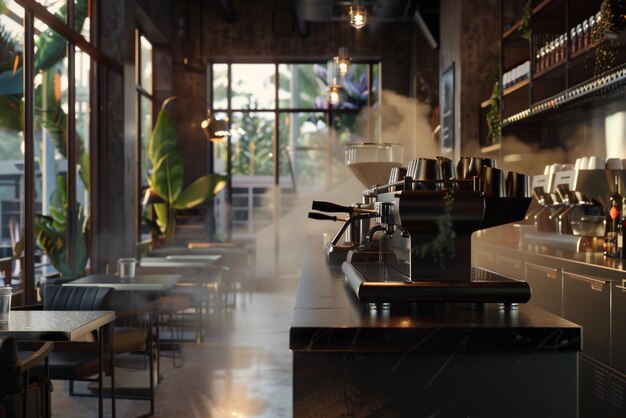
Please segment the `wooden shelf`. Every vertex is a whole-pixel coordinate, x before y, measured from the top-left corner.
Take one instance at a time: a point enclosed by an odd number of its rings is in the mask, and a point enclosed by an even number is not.
[[[554,64],[547,68],[533,75],[533,79],[538,79],[542,77],[555,70],[564,66],[566,62],[566,60],[562,60],[555,64]]]
[[[503,40],[511,36],[516,31],[521,27],[522,21],[521,19],[517,21],[512,26],[503,33],[502,38]]]
[[[495,103],[494,99],[490,99],[492,98],[486,100],[482,102],[481,101],[480,108],[483,109],[484,109],[490,106]]]
[[[480,152],[483,154],[487,154],[493,152],[499,151],[501,148],[501,143],[498,143],[483,147],[480,148]]]
[[[605,97],[619,95],[623,95],[626,88],[626,63],[619,67],[572,87],[571,87],[556,95],[531,105],[531,107],[507,118],[502,121],[502,128],[532,117],[544,115],[556,110],[570,107],[579,103],[584,103],[594,99],[594,97]]]
[[[532,15],[536,15],[538,13],[553,2],[553,0],[544,0],[532,9]]]
[[[528,85],[529,83],[529,79],[527,78],[503,90],[502,95],[502,96],[506,96]]]
[[[571,54],[570,59],[573,60],[577,58],[586,54],[591,51],[593,51],[596,49],[592,46],[588,46],[590,47],[580,49],[575,52],[576,53]]]

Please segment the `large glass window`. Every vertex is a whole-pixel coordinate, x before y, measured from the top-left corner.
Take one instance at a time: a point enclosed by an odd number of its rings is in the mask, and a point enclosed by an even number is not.
[[[152,45],[148,39],[138,29],[136,32],[136,66],[137,70],[136,79],[137,103],[137,137],[139,138],[138,151],[138,171],[139,191],[143,190],[148,187],[148,183],[147,179],[151,164],[148,157],[148,144],[153,126],[153,66]],[[150,231],[148,227],[144,222],[140,222],[139,240],[150,239]],[[147,208],[140,207],[141,217],[151,218],[151,214]]]
[[[24,148],[23,125],[23,109],[21,105],[23,98],[23,51],[24,33],[22,25],[24,11],[20,6],[9,0],[5,9],[0,9],[0,258],[14,257],[14,250],[16,243],[20,240],[24,221]],[[21,267],[19,263],[7,261],[10,265],[11,275],[17,275]],[[15,285],[20,284],[14,279]],[[0,285],[4,284],[0,278]]]
[[[90,196],[89,191],[90,157],[91,71],[93,59],[88,53],[79,49],[76,44],[84,45],[89,39],[91,9],[89,0],[72,0],[75,11],[73,28],[67,26],[67,1],[38,0],[46,9],[32,8],[33,20],[25,19],[25,9],[13,0],[4,0],[0,9],[0,246],[1,255],[18,256],[21,260],[13,269],[14,278],[26,278],[14,284],[24,297],[19,298],[20,302],[33,303],[36,296],[36,284],[45,276],[56,274],[67,277],[84,274],[89,267],[89,252],[87,234],[90,217]],[[66,25],[64,36],[47,25],[58,20]],[[32,80],[24,80],[24,75],[32,64]],[[68,232],[73,224],[76,235],[69,238]],[[30,59],[24,60],[25,52],[31,53]],[[32,39],[25,38],[27,33],[33,33]],[[24,2],[24,7],[30,7],[29,2]],[[30,196],[29,189],[34,195],[34,201]],[[32,119],[32,125],[24,125]]]
[[[215,63],[211,67],[212,105],[216,118],[230,121],[231,134],[225,142],[214,144],[214,169],[223,172],[230,167],[231,182],[232,234],[235,238],[251,238],[260,229],[292,209],[296,197],[315,194],[333,185],[338,179],[337,174],[344,169],[344,152],[346,143],[367,140],[376,140],[375,134],[379,121],[370,117],[369,109],[377,106],[379,65],[375,63],[354,63],[348,75],[341,80],[341,103],[330,106],[327,95],[328,80],[326,63],[287,63],[271,64]],[[227,206],[222,195],[216,205],[218,210]]]

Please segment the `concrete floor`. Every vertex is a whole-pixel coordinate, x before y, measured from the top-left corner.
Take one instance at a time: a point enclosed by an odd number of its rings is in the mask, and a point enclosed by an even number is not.
[[[171,358],[162,357],[163,380],[156,390],[156,417],[236,417],[292,417],[292,355],[288,348],[289,329],[298,278],[289,279],[266,281],[255,279],[237,297],[237,303],[233,309],[214,313],[211,317],[208,334],[200,345],[189,341],[183,344],[185,363],[182,368],[174,368]],[[97,398],[69,397],[67,382],[55,381],[52,397],[53,417],[97,417]],[[117,417],[134,417],[148,411],[148,402],[135,400],[118,400]],[[105,402],[105,416],[110,416],[110,403],[108,398]]]

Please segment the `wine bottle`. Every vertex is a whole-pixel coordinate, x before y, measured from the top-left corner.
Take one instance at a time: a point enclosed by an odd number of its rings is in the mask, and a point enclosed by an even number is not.
[[[605,239],[604,250],[606,256],[615,257],[620,257],[618,250],[618,233],[620,232],[622,221],[623,198],[620,192],[620,184],[619,177],[615,176],[615,185],[613,194],[609,197],[609,206],[606,217],[605,228]]]

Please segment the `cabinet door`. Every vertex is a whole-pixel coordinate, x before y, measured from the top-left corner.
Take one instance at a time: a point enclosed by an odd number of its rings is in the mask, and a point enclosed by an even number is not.
[[[531,285],[531,296],[530,303],[559,316],[562,316],[562,278],[560,270],[527,262],[525,266],[525,280]]]
[[[607,416],[607,392],[609,381],[609,370],[603,366],[588,359],[582,354],[579,358],[579,418],[602,418]]]
[[[497,272],[503,275],[516,279],[523,280],[524,276],[523,260],[515,258],[503,256],[497,256]]]
[[[563,278],[563,317],[582,326],[582,352],[588,356],[607,365],[610,363],[610,281],[598,278],[571,273],[564,270],[562,274]]]
[[[626,416],[626,399],[624,398],[626,395],[626,376],[621,375],[614,372],[611,372],[610,376],[609,387],[608,418],[622,418]]]
[[[626,285],[614,283],[612,287],[612,309],[611,313],[612,317],[611,322],[611,368],[626,376]]]

